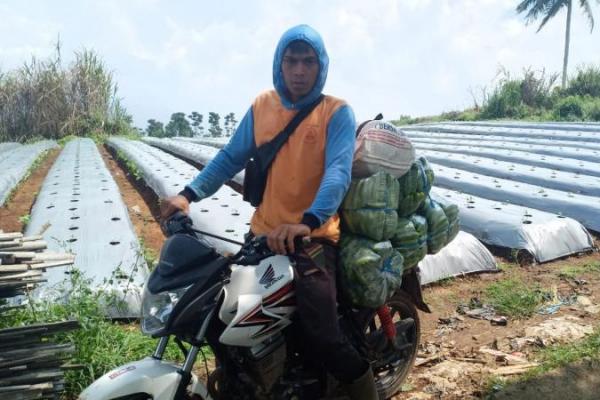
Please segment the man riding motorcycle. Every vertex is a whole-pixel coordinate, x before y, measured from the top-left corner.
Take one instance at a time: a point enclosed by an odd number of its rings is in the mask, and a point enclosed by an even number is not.
[[[344,337],[337,318],[335,273],[337,254],[336,244],[340,234],[340,221],[336,212],[350,184],[356,125],[352,109],[343,100],[327,95],[321,97],[328,70],[328,57],[321,36],[308,25],[300,25],[285,31],[276,49],[273,65],[273,81],[275,89],[259,95],[245,115],[230,142],[179,195],[164,199],[162,203],[162,217],[166,218],[177,211],[189,212],[189,202],[198,201],[210,196],[242,169],[260,146],[272,140],[292,119],[301,109],[313,103],[319,102],[298,126],[276,155],[269,169],[262,201],[253,215],[250,227],[251,235],[266,235],[269,249],[278,254],[288,254],[295,261],[297,305],[302,329],[315,358],[322,362],[326,370],[345,386],[352,399],[378,399],[371,366]],[[312,242],[296,252],[293,239],[306,236],[313,238]]]

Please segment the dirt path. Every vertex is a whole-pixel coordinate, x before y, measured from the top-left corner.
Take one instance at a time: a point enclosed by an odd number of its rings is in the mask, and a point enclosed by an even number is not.
[[[10,200],[0,207],[0,230],[7,232],[21,232],[24,228],[24,223],[19,218],[29,215],[38,193],[49,170],[60,153],[62,149],[57,148],[49,151],[40,164],[27,178],[18,185]]]

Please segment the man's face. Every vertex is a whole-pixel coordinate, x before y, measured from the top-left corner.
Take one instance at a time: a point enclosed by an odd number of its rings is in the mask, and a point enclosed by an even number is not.
[[[310,48],[305,52],[296,52],[292,53],[288,47],[284,54],[281,66],[285,85],[289,92],[292,101],[295,102],[309,93],[313,87],[317,79],[319,72],[319,61],[314,49]]]

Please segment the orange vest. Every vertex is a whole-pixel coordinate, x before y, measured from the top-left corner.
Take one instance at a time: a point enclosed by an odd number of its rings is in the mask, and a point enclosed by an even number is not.
[[[253,215],[251,222],[251,231],[256,235],[266,234],[281,224],[296,224],[300,222],[305,211],[310,207],[316,196],[325,170],[325,154],[328,124],[333,114],[344,104],[342,100],[326,95],[321,102],[300,124],[279,151],[270,167],[262,202]],[[297,111],[286,109],[282,104],[279,96],[274,89],[259,95],[252,107],[254,126],[254,140],[257,147],[273,139],[291,120]],[[339,217],[337,213],[310,234],[314,237],[322,237],[334,241],[339,240]]]

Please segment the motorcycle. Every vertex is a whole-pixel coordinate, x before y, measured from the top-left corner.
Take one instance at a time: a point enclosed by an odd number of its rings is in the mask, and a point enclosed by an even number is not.
[[[265,237],[257,237],[247,241],[238,253],[229,257],[221,256],[192,226],[192,221],[182,213],[176,213],[163,226],[168,237],[163,246],[158,264],[145,284],[142,305],[141,328],[144,333],[158,340],[154,353],[149,357],[118,367],[96,380],[79,395],[80,400],[204,399],[293,400],[344,398],[342,386],[315,361],[307,357],[295,313],[294,268],[290,257],[275,254],[268,248]],[[338,294],[339,322],[348,339],[372,366],[380,399],[388,399],[399,391],[415,360],[420,334],[418,308],[429,313],[427,305],[423,302],[417,271],[413,270],[403,277],[402,287],[379,309],[357,309],[343,299],[342,293]],[[214,353],[216,368],[208,376],[206,384],[193,372],[194,363],[206,347]],[[166,347],[172,338],[186,357],[181,365],[163,360]],[[303,246],[302,240],[297,240],[296,246]]]

